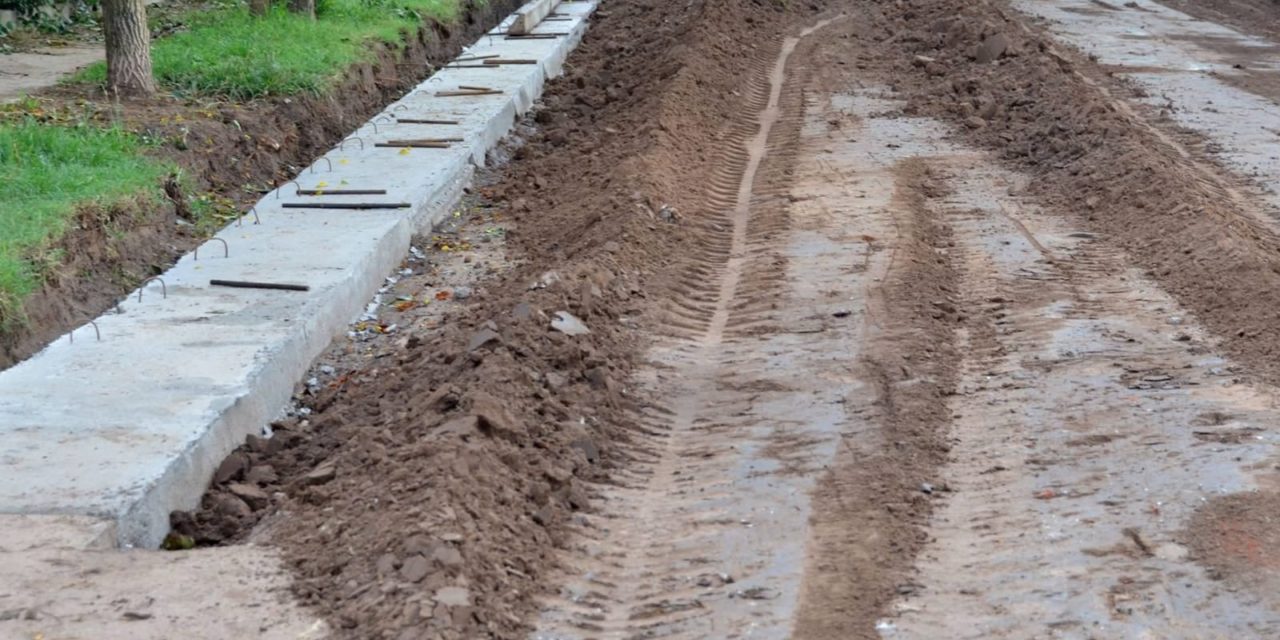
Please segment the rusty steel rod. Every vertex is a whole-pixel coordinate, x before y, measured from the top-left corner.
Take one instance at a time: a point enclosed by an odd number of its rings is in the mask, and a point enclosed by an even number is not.
[[[457,125],[461,123],[456,120],[421,119],[413,118],[402,118],[397,121],[400,123],[415,124],[427,124],[450,125]]]
[[[432,148],[445,149],[450,148],[450,143],[434,142],[419,142],[403,141],[399,144],[387,143],[376,143],[374,147],[391,148]]]
[[[211,237],[208,241],[217,241],[222,243],[224,250],[224,258],[229,258],[229,246],[225,239],[215,237]],[[196,246],[193,251],[193,261],[198,261],[198,254],[200,246]]]
[[[434,94],[438,97],[455,97],[474,96],[499,95],[503,93],[503,92],[497,90],[481,91],[471,90],[469,91],[441,91]]]
[[[399,202],[401,203],[283,203],[282,208],[307,209],[350,209],[361,210],[384,209],[398,209],[409,208],[413,205],[409,203]]]
[[[301,285],[281,283],[273,283],[246,281],[236,281],[230,280],[210,279],[210,286],[221,286],[239,288],[253,288],[292,291],[309,291],[309,285]]]
[[[384,189],[311,189],[298,191],[296,195],[311,196],[320,196],[361,195],[384,195],[388,192]]]
[[[138,302],[140,303],[142,300],[143,291],[148,283],[154,281],[158,281],[162,287],[162,298],[167,299],[167,287],[163,279],[158,276],[153,276],[146,279],[139,285],[138,294]]]

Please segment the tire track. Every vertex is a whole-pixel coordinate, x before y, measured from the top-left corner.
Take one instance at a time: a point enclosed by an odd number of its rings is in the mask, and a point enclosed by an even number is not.
[[[547,602],[535,638],[728,637],[783,637],[789,627],[803,567],[804,539],[795,535],[793,516],[808,507],[804,485],[779,479],[813,476],[812,458],[835,442],[829,431],[843,419],[836,386],[820,392],[831,399],[812,408],[808,389],[801,396],[787,378],[814,368],[805,360],[830,358],[830,348],[810,332],[778,331],[776,298],[787,285],[788,260],[775,246],[788,230],[789,176],[804,115],[803,93],[789,65],[800,40],[831,22],[824,21],[781,43],[775,58],[756,60],[757,75],[747,84],[749,115],[734,125],[702,199],[700,253],[682,282],[684,290],[666,306],[668,334],[649,354],[653,364],[638,380],[651,396],[669,398],[636,417],[648,434],[636,446],[636,464],[619,477],[619,487],[603,490],[606,505],[599,515],[583,518],[560,596]],[[780,377],[774,369],[792,372]]]

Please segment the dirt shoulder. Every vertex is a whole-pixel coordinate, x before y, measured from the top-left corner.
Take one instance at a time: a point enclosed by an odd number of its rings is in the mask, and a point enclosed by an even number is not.
[[[1157,0],[1162,4],[1192,16],[1216,23],[1233,27],[1244,33],[1263,36],[1275,39],[1280,38],[1280,4],[1273,0]]]
[[[887,31],[879,40],[897,55],[878,57],[879,65],[897,78],[896,88],[913,96],[909,111],[964,124],[967,140],[996,151],[1004,160],[1037,176],[1031,190],[1052,208],[1080,212],[1084,224],[1115,242],[1225,341],[1228,350],[1270,383],[1280,380],[1280,367],[1270,355],[1280,346],[1280,331],[1271,320],[1280,290],[1280,238],[1260,208],[1237,188],[1238,181],[1178,142],[1176,134],[1154,125],[1122,99],[1129,88],[1114,83],[1080,54],[1061,47],[1002,2],[957,3],[946,0],[911,1],[910,10],[878,13],[874,19]]]

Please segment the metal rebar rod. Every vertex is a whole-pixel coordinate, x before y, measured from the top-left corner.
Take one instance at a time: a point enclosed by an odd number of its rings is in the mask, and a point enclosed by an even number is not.
[[[431,148],[446,149],[450,147],[450,143],[440,142],[416,142],[402,141],[398,144],[389,142],[383,143],[376,143],[374,147],[391,148]]]
[[[294,291],[309,291],[309,286],[292,284],[225,280],[213,279],[209,281],[211,286],[220,286],[240,288],[251,288]]]
[[[434,94],[438,97],[453,97],[474,96],[497,95],[503,94],[501,93],[503,92],[495,90],[483,91],[469,90],[471,91],[441,91]]]
[[[388,192],[384,189],[311,189],[307,190],[299,190],[296,195],[315,196],[320,196],[361,195],[384,195]]]
[[[282,208],[301,209],[356,209],[360,210],[383,209],[394,209],[411,208],[411,203],[301,203],[291,203],[282,203]]]

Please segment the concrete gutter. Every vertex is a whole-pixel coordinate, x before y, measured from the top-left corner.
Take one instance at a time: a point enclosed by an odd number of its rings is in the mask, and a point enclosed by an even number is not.
[[[296,178],[302,189],[387,189],[386,196],[297,196],[293,183],[267,195],[256,206],[261,225],[250,216],[217,234],[230,251],[224,259],[222,242],[210,241],[195,255],[187,255],[160,277],[164,282],[150,282],[96,322],[103,339],[84,327],[0,376],[0,513],[85,515],[100,519],[84,530],[85,544],[156,547],[167,532],[170,511],[195,507],[220,461],[249,434],[258,433],[286,407],[296,382],[335,336],[344,332],[407,252],[413,234],[428,229],[450,211],[488,150],[508,132],[518,115],[528,110],[584,33],[595,2],[563,2],[556,16],[569,19],[543,23],[532,32],[569,34],[545,39],[506,39],[511,17],[460,55],[461,59],[485,56],[538,61],[490,68],[446,67],[355,133],[342,150],[333,150]],[[289,209],[285,203],[405,202],[409,208],[381,210]],[[309,285],[309,292],[211,287],[210,279],[261,281]],[[375,147],[376,142],[392,139],[463,137],[447,149]],[[441,98],[435,94],[462,86],[492,87],[498,94]],[[458,120],[458,125],[394,124],[396,118]]]

